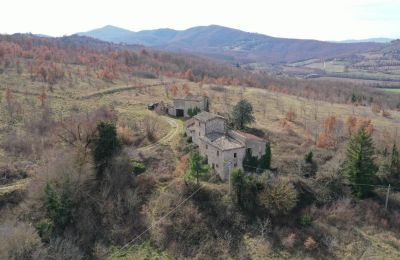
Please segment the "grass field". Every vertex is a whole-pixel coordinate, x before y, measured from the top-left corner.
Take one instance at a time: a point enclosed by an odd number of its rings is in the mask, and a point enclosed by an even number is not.
[[[400,93],[400,88],[396,89],[398,88],[383,88],[385,89],[381,89],[387,92]]]

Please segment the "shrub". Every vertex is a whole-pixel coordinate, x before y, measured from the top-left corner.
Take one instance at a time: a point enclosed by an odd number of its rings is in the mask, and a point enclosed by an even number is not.
[[[132,162],[133,169],[133,173],[136,175],[140,174],[146,171],[146,167],[143,162],[134,160]]]
[[[311,225],[312,221],[312,219],[310,215],[309,214],[305,214],[301,217],[300,222],[301,225],[306,227]]]
[[[10,260],[30,259],[34,253],[41,245],[40,239],[34,228],[30,225],[26,223],[21,222],[13,223],[7,222],[0,225],[0,259],[12,259]]]
[[[304,241],[304,245],[306,249],[311,250],[315,248],[316,248],[317,244],[315,240],[310,236],[311,237],[309,237]]]
[[[120,139],[122,143],[126,145],[130,145],[133,144],[134,140],[132,139],[134,139],[133,135],[132,130],[125,126],[118,126],[117,129],[117,134],[119,139]]]
[[[271,214],[276,216],[279,215],[284,215],[288,213],[296,206],[298,198],[297,192],[292,184],[285,180],[281,178],[277,178],[274,182],[268,183],[263,191],[259,195],[259,199],[261,203]]]
[[[293,109],[289,109],[291,110],[289,111],[285,114],[285,119],[290,122],[293,122],[296,118],[297,116],[294,110]]]
[[[282,240],[282,245],[286,248],[293,248],[294,245],[296,241],[296,234],[294,233],[290,233],[289,235]]]
[[[311,151],[307,152],[304,156],[304,161],[307,163],[312,163],[313,161],[313,153],[314,152]]]
[[[64,229],[66,225],[70,222],[71,218],[71,209],[72,203],[70,195],[67,190],[61,193],[55,190],[50,183],[47,183],[44,189],[44,206],[47,212],[48,216],[54,224],[55,228]]]
[[[156,138],[156,131],[158,124],[157,120],[155,117],[149,116],[143,120],[143,125],[147,139],[150,141],[154,141]]]

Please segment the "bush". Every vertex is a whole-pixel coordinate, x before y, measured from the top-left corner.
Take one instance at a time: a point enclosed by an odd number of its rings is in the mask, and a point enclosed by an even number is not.
[[[34,228],[30,225],[22,222],[12,223],[8,222],[0,225],[0,259],[6,259],[17,260],[30,259],[34,253],[41,245],[40,239]]]
[[[47,212],[48,216],[54,224],[55,228],[63,230],[67,224],[71,221],[71,212],[72,204],[71,197],[68,190],[65,190],[60,193],[54,189],[50,183],[47,183],[44,189],[44,206]]]
[[[263,191],[259,195],[259,199],[261,203],[271,214],[276,216],[279,215],[284,215],[288,213],[296,206],[298,198],[297,192],[292,184],[285,180],[281,178],[277,178],[274,182],[268,183]]]
[[[146,171],[146,167],[143,162],[134,160],[132,162],[133,169],[133,173],[136,175],[140,174]]]
[[[130,145],[133,144],[134,140],[134,139],[133,135],[132,130],[125,126],[118,126],[117,129],[117,133],[118,137],[121,141],[122,143],[126,145]]]
[[[301,217],[300,222],[300,224],[305,227],[310,226],[312,222],[312,219],[310,215],[309,214],[305,214]]]
[[[307,163],[312,163],[313,159],[313,153],[314,152],[311,151],[307,152],[304,156],[304,161]]]

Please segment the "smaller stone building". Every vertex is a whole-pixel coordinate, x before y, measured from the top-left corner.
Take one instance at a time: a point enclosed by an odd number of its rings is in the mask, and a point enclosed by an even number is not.
[[[265,152],[266,141],[256,136],[240,131],[232,130],[228,130],[226,126],[226,119],[222,116],[207,112],[201,112],[185,122],[185,133],[192,138],[193,142],[198,145],[201,155],[205,157],[208,163],[223,180],[228,180],[231,172],[233,168],[238,168],[243,170],[243,160],[248,149],[251,152],[253,156],[261,157]]]
[[[168,107],[168,114],[178,117],[189,117],[188,113],[189,109],[193,109],[197,108],[201,111],[203,111],[207,110],[208,105],[208,101],[207,97],[203,96],[199,96],[189,95],[188,96],[180,97],[174,97],[173,100],[173,105]]]

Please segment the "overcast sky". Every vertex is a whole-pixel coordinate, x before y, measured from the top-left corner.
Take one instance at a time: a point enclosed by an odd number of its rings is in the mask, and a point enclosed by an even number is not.
[[[54,36],[61,36],[89,30],[107,25],[113,25],[135,31],[160,28],[186,29],[194,26],[215,24],[278,37],[299,38],[310,38],[324,40],[362,39],[374,37],[400,38],[400,0],[249,0],[119,0],[2,0],[0,16],[0,33],[32,32]]]

